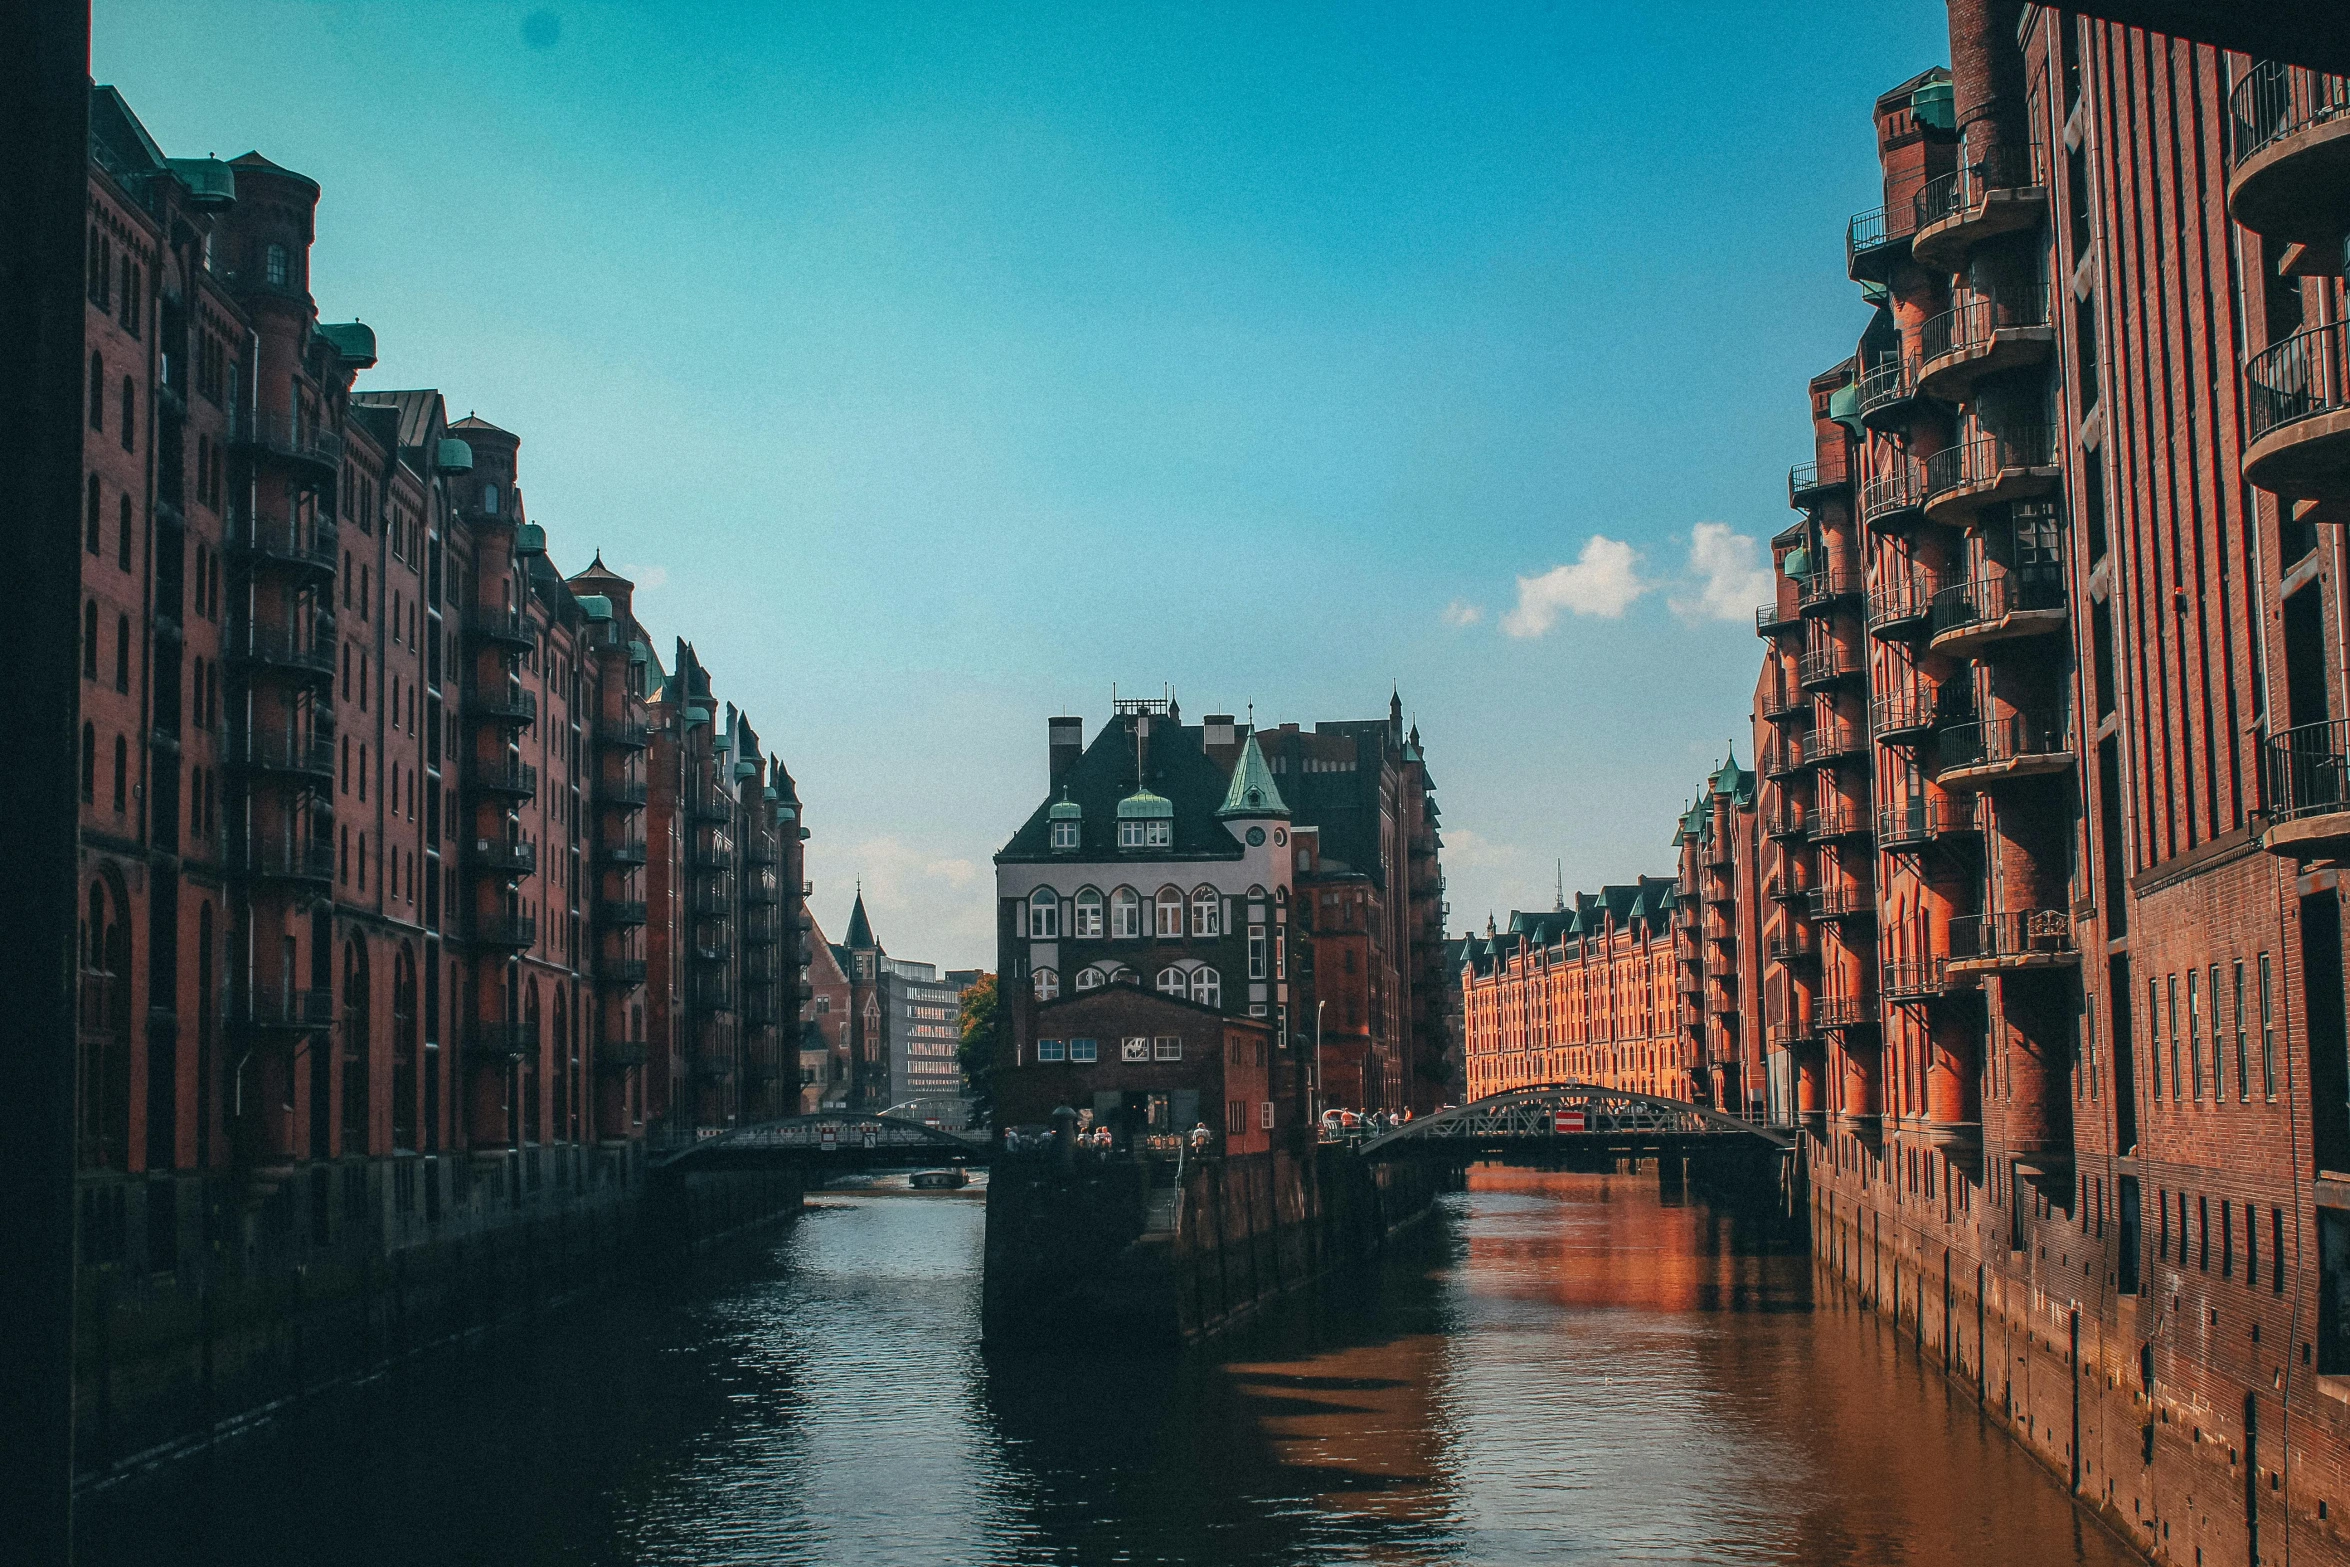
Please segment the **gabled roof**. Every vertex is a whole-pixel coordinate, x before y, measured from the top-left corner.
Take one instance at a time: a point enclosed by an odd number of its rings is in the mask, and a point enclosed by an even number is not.
[[[879,943],[875,940],[860,890],[856,897],[845,935],[845,945],[852,950],[869,948],[879,950]]]
[[[1286,818],[1289,813],[1252,731],[1244,740],[1224,801],[1217,814],[1221,819],[1257,816]]]
[[[351,397],[353,403],[389,408],[398,414],[398,442],[403,449],[420,448],[428,437],[435,437],[435,423],[445,424],[441,395],[436,389],[354,391]]]
[[[1085,863],[1140,857],[1151,861],[1241,858],[1243,847],[1216,815],[1229,791],[1229,780],[1222,768],[1202,749],[1201,729],[1153,715],[1147,745],[1148,778],[1137,778],[1137,747],[1133,716],[1123,715],[1102,727],[996,856],[999,863],[1074,861]],[[1121,804],[1139,793],[1164,801],[1172,814],[1171,845],[1121,855],[1115,839]],[[1064,795],[1081,810],[1079,849],[1055,854],[1050,842],[1051,809]]]

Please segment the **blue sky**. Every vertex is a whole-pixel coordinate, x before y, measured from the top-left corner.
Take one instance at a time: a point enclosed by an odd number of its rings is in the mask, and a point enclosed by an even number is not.
[[[312,282],[326,318],[367,320],[382,346],[370,387],[427,385],[521,435],[525,497],[566,571],[597,550],[644,581],[637,608],[661,639],[686,634],[801,782],[819,919],[836,935],[861,876],[882,938],[898,955],[992,966],[989,857],[1042,795],[1048,713],[1105,717],[1112,682],[1271,722],[1375,716],[1395,682],[1422,728],[1445,817],[1453,928],[1549,900],[1556,860],[1571,887],[1671,869],[1671,817],[1743,722],[1758,660],[1750,613],[1762,541],[1786,523],[1784,469],[1810,454],[1804,381],[1848,352],[1865,316],[1841,268],[1844,218],[1876,201],[1868,112],[1874,94],[1947,55],[1942,4],[1489,6],[752,4],[97,0],[94,61],[173,155],[264,153],[324,185]]]

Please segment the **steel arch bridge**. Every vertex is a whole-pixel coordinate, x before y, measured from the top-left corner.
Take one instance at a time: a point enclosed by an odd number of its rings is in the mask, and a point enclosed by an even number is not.
[[[986,1162],[992,1149],[987,1139],[942,1130],[912,1119],[876,1113],[835,1112],[795,1116],[741,1127],[659,1151],[650,1161],[656,1169],[680,1172],[725,1168],[806,1165],[834,1168],[893,1168]]]
[[[1645,1153],[1712,1147],[1774,1153],[1793,1149],[1793,1134],[1688,1102],[1590,1084],[1573,1082],[1510,1090],[1413,1120],[1367,1140],[1357,1150],[1363,1157],[1564,1157],[1630,1150]]]

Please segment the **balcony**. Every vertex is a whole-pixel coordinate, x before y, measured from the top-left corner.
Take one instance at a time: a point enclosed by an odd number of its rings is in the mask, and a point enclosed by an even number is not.
[[[1943,712],[1938,694],[1931,689],[1911,689],[1891,692],[1872,701],[1870,709],[1870,724],[1873,735],[1882,743],[1896,744],[1913,743],[1923,738],[1945,721],[1950,721],[1950,715]]]
[[[467,774],[466,782],[478,793],[500,795],[526,799],[534,796],[537,790],[538,774],[535,766],[510,757],[497,762],[478,765]]]
[[[2350,842],[2350,722],[2332,721],[2293,727],[2266,740],[2268,827],[2262,843],[2268,850],[2302,858],[2339,855]]]
[[[746,915],[742,928],[742,939],[746,946],[772,946],[780,943],[780,929],[769,910],[768,917]]]
[[[1755,617],[1757,635],[1765,638],[1800,629],[1802,624],[1800,612],[1795,604],[1791,593],[1781,592],[1777,597],[1758,606]]]
[[[2233,87],[2230,97],[2230,141],[2229,208],[2236,221],[2264,236],[2307,244],[2338,243],[2350,226],[2350,81],[2272,61],[2260,61]]]
[[[702,918],[723,918],[732,913],[733,905],[731,889],[722,883],[704,883],[693,890],[688,899],[689,910],[692,915]]]
[[[642,1039],[600,1042],[595,1049],[596,1064],[600,1069],[618,1071],[645,1065],[648,1059],[647,1045]]]
[[[1783,674],[1776,674],[1763,685],[1761,701],[1764,717],[1769,720],[1784,720],[1805,714],[1810,704],[1810,694],[1801,689],[1799,682],[1786,680]]]
[[[1816,1029],[1839,1031],[1875,1026],[1880,1020],[1876,997],[1864,995],[1824,995],[1814,1001],[1813,1022]]]
[[[773,905],[779,901],[779,890],[776,880],[770,875],[754,874],[747,879],[743,892],[743,898],[746,905]]]
[[[1806,649],[1799,662],[1800,683],[1807,689],[1823,689],[1860,676],[1864,671],[1863,656],[1858,648],[1831,641],[1820,646]]]
[[[1872,636],[1883,641],[1905,641],[1927,627],[1935,591],[1931,577],[1912,571],[1893,575],[1870,593],[1867,603],[1867,628]]]
[[[489,606],[472,606],[466,610],[463,621],[465,631],[476,640],[501,645],[520,650],[526,650],[536,645],[536,632],[528,613],[523,610]]]
[[[595,907],[595,917],[599,923],[612,927],[641,926],[647,922],[648,908],[644,900],[599,900]]]
[[[1915,201],[1906,198],[1854,215],[1848,222],[1846,244],[1848,276],[1854,281],[1884,284],[1908,253],[1916,222]]]
[[[1910,245],[1917,264],[1932,271],[1955,272],[1962,268],[1967,251],[1986,240],[2039,227],[2047,211],[2047,190],[2042,149],[2036,144],[1992,146],[1950,174],[1925,183],[1914,200],[1915,228]]]
[[[536,842],[516,839],[475,838],[469,860],[475,869],[486,874],[504,877],[518,877],[535,875],[538,862]]]
[[[1808,511],[1832,494],[1844,488],[1848,482],[1847,460],[1840,454],[1825,464],[1818,461],[1794,465],[1789,472],[1788,488],[1791,510]]]
[[[712,791],[697,793],[688,800],[688,814],[693,821],[704,824],[721,824],[731,821],[733,814],[733,802],[723,794]]]
[[[1815,767],[1865,753],[1869,743],[1867,734],[1858,724],[1834,722],[1821,725],[1803,734],[1801,747],[1804,766]]]
[[[332,991],[324,989],[305,989],[289,992],[257,992],[246,998],[241,1008],[232,1003],[230,1022],[232,1027],[255,1033],[278,1032],[301,1032],[331,1025],[336,1018]]]
[[[1847,838],[1869,837],[1872,833],[1871,817],[1866,807],[1844,802],[1823,805],[1813,814],[1808,835],[1815,843]]]
[[[331,683],[336,667],[335,643],[331,632],[322,629],[308,637],[285,627],[252,627],[242,647],[231,647],[229,656],[250,671],[305,680],[317,684]]]
[[[1931,650],[1960,657],[1980,657],[1988,645],[2017,638],[2063,632],[2068,623],[2066,584],[2062,565],[2051,563],[2009,568],[2004,574],[1954,584],[1933,594]]]
[[[332,479],[340,469],[343,448],[340,436],[284,413],[238,413],[230,433],[231,446],[304,466],[313,479]]]
[[[1797,775],[1803,767],[1800,737],[1772,736],[1765,741],[1760,754],[1760,767],[1763,777],[1770,780],[1781,780]]]
[[[250,846],[247,858],[247,874],[257,881],[309,884],[325,888],[333,883],[336,866],[334,849],[330,843],[313,842],[300,844],[284,843],[264,843]]]
[[[778,846],[774,841],[763,839],[754,839],[745,845],[744,860],[747,865],[753,867],[774,867],[778,862]],[[1413,858],[1418,859],[1433,857],[1433,848],[1415,844],[1410,851]]]
[[[232,520],[228,542],[232,551],[252,563],[286,568],[300,577],[314,581],[331,580],[339,566],[337,532],[332,522],[320,522],[306,539],[291,520],[265,521],[247,517]]]
[[[618,781],[601,781],[596,786],[596,798],[601,805],[621,809],[637,809],[645,806],[650,798],[647,781],[640,779],[623,779]]]
[[[536,945],[537,923],[535,916],[509,913],[478,915],[473,923],[473,940],[480,946],[521,949]]]
[[[1913,364],[1896,351],[1883,354],[1861,376],[1857,384],[1857,414],[1865,427],[1884,433],[1902,433],[1907,427],[1919,397]]]
[[[1775,1051],[1788,1051],[1815,1043],[1817,1035],[1812,1024],[1801,1020],[1789,1022],[1774,1022],[1766,1025],[1766,1042],[1769,1049]]]
[[[1735,987],[1718,978],[1708,976],[1705,986],[1705,1005],[1708,1012],[1716,1014],[1735,1015],[1741,1011]]]
[[[2012,306],[1989,298],[1977,298],[1927,320],[1920,328],[1918,385],[1924,394],[1952,402],[1963,401],[1982,378],[2046,362],[2053,349],[2053,331],[2048,322],[2045,298]]]
[[[1807,813],[1801,805],[1782,798],[1764,813],[1763,824],[1765,835],[1773,840],[1791,840],[1805,837],[1807,833]]]
[[[2244,458],[2244,474],[2251,483],[2290,499],[2350,500],[2350,323],[2338,322],[2304,329],[2275,344],[2253,359],[2244,371],[2251,441]]]
[[[1872,920],[1875,914],[1874,891],[1872,887],[1855,884],[1814,888],[1809,903],[1811,917],[1817,921]]]
[[[475,1021],[466,1038],[467,1051],[472,1058],[486,1065],[507,1068],[538,1051],[538,1041],[534,1028],[521,1022]]]
[[[595,965],[595,976],[598,983],[623,988],[629,988],[645,983],[648,971],[647,959],[635,957],[599,958]]]
[[[1965,526],[1988,506],[2044,497],[2056,491],[2062,477],[2057,463],[2055,426],[2029,424],[2001,432],[1979,433],[1956,442],[1925,459],[1927,520],[1946,526]]]
[[[1949,836],[1970,835],[1976,832],[1972,800],[1957,802],[1921,799],[1879,809],[1876,836],[1879,846],[1887,851],[1917,850]]]
[[[697,874],[731,875],[735,867],[735,854],[732,844],[696,844],[692,855],[690,869]]]
[[[1765,939],[1765,954],[1769,961],[1788,965],[1807,964],[1817,961],[1818,956],[1817,939],[1811,927],[1798,925],[1789,927]]]
[[[606,865],[641,866],[648,862],[648,845],[644,839],[627,839],[600,845],[597,851],[598,857]]]
[[[1941,730],[1936,737],[1937,781],[1947,788],[1990,788],[2006,782],[2067,772],[2075,763],[2066,724],[2046,717],[2018,713],[1952,725]]]
[[[1790,860],[1784,860],[1766,872],[1764,889],[1767,897],[1777,902],[1801,905],[1807,914],[1809,900],[1813,889],[1801,864]]]
[[[735,1005],[733,988],[722,975],[703,975],[697,977],[688,990],[691,1005],[704,1010],[731,1011]]]
[[[640,718],[626,717],[618,719],[597,719],[594,730],[595,738],[600,745],[621,749],[643,749],[649,746],[652,732],[650,722]]]
[[[466,693],[465,705],[468,716],[506,727],[527,727],[535,724],[538,711],[536,693],[515,686],[502,688],[472,689]]]
[[[2074,943],[2072,916],[2063,908],[1988,913],[1952,919],[1947,972],[1954,976],[1990,971],[2073,966],[2081,960]]]
[[[1882,967],[1880,997],[1887,1004],[1913,1003],[1935,999],[1947,993],[1946,959],[1939,955],[1921,959],[1888,960]]]
[[[1890,472],[1874,474],[1862,483],[1860,501],[1860,515],[1864,526],[1873,532],[1892,533],[1905,529],[1921,517],[1925,494],[1925,477],[1922,463],[1913,458],[1898,457]]]
[[[1804,615],[1823,615],[1831,612],[1845,602],[1861,596],[1866,585],[1859,571],[1842,568],[1820,568],[1795,579],[1799,610]]]
[[[336,774],[336,752],[332,734],[307,737],[282,732],[251,735],[247,736],[242,762],[248,771],[259,774],[292,776],[331,783]]]

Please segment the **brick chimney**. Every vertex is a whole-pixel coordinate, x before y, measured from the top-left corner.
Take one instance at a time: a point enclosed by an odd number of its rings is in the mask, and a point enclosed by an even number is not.
[[[1083,752],[1083,723],[1081,717],[1057,716],[1048,719],[1049,787],[1056,789],[1064,781]]]

